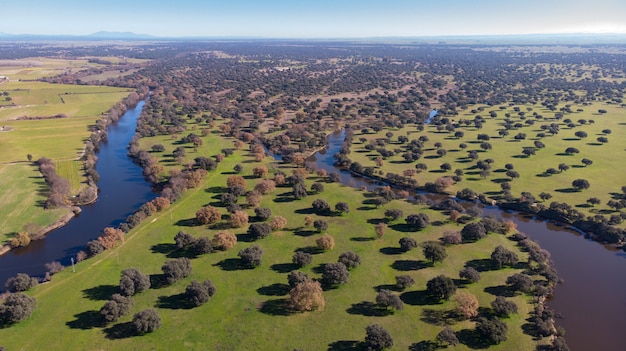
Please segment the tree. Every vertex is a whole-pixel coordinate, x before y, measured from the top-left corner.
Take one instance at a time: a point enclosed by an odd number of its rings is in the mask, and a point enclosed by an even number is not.
[[[237,186],[243,186],[245,189],[246,185],[246,181],[242,176],[236,175],[232,175],[227,178],[227,187],[230,188]]]
[[[394,309],[399,310],[403,309],[403,303],[399,296],[395,294],[391,291],[386,289],[381,289],[378,293],[375,300],[377,305],[381,307],[386,308],[390,307]]]
[[[459,341],[454,330],[448,327],[445,327],[436,337],[436,341],[444,346],[453,346],[453,347],[459,344]]]
[[[149,289],[151,285],[149,276],[141,273],[138,269],[134,268],[130,268],[122,271],[119,287],[121,294],[125,296],[131,296]]]
[[[577,148],[571,147],[569,147],[565,149],[565,153],[569,155],[576,154],[574,153],[578,153],[580,152]]]
[[[29,233],[24,231],[17,233],[15,237],[11,239],[10,244],[11,247],[14,248],[20,247],[24,247],[29,245],[31,241],[31,237]]]
[[[335,206],[335,211],[339,213],[339,214],[348,213],[350,212],[350,208],[348,203],[346,202],[338,202]]]
[[[349,280],[350,274],[345,265],[341,263],[329,263],[324,265],[322,276],[322,281],[326,284],[331,285],[346,284]]]
[[[581,139],[585,138],[589,135],[584,131],[577,131],[576,133],[575,131],[575,136]]]
[[[531,277],[525,274],[521,273],[516,273],[506,279],[506,284],[510,286],[513,290],[524,292],[530,292],[533,288],[533,281]]]
[[[137,333],[141,335],[142,334],[150,333],[161,327],[162,323],[159,315],[156,310],[152,309],[146,309],[135,314],[133,318],[132,323]]]
[[[394,221],[402,217],[403,215],[403,211],[399,209],[389,209],[385,211],[384,215]]]
[[[181,279],[186,277],[190,275],[192,271],[192,267],[191,262],[188,258],[184,257],[166,261],[164,265],[161,267],[164,274],[166,280],[168,284],[172,284]]]
[[[227,250],[233,248],[237,242],[237,238],[235,234],[226,231],[222,231],[215,234],[212,240],[213,246],[219,249],[223,250]]]
[[[412,249],[417,247],[417,243],[415,239],[408,237],[404,237],[400,239],[399,240],[399,244],[402,251],[407,252],[411,250]]]
[[[378,238],[382,238],[384,235],[387,228],[387,224],[383,222],[380,222],[375,225],[375,231],[376,235]]]
[[[395,277],[396,282],[396,286],[401,290],[403,290],[414,285],[415,283],[414,279],[411,276],[407,275],[401,275]]]
[[[414,214],[407,216],[406,221],[406,223],[410,225],[412,227],[418,230],[425,228],[429,225],[429,218],[427,214],[423,213],[418,213],[420,214]]]
[[[205,236],[204,237],[200,237],[196,239],[189,245],[191,249],[196,255],[200,255],[213,252],[213,246],[210,238]]]
[[[607,143],[608,143],[608,138],[604,137],[598,137],[596,140],[600,143],[604,144]]]
[[[590,186],[589,182],[587,180],[583,179],[577,179],[572,182],[572,187],[579,191],[584,189],[588,189]]]
[[[360,256],[353,252],[349,251],[348,252],[344,252],[339,256],[338,261],[346,266],[346,268],[351,269],[358,267],[361,263],[361,260]]]
[[[53,275],[60,272],[64,269],[64,267],[61,263],[57,261],[55,261],[47,263],[44,265],[46,269],[46,273],[50,273],[48,274]]]
[[[151,150],[154,152],[164,152],[165,150],[165,149],[164,145],[160,144],[154,144],[153,146],[152,144]]]
[[[444,244],[449,245],[460,244],[462,241],[462,239],[460,231],[452,230],[447,230],[446,232],[445,230],[443,237],[440,239]],[[461,217],[459,213],[453,210],[455,212],[459,215],[455,218]],[[451,219],[454,218],[452,215],[454,213],[451,213]]]
[[[321,220],[316,220],[313,222],[313,226],[318,230],[318,232],[326,231],[328,228],[328,222],[325,221],[320,219]]]
[[[271,217],[272,213],[271,209],[263,207],[258,207],[254,210],[258,220],[263,221],[265,221]]]
[[[309,265],[312,261],[313,256],[309,253],[301,251],[296,251],[293,256],[292,259],[292,263],[293,263],[301,267],[303,267]]]
[[[249,226],[248,230],[248,234],[253,238],[256,240],[261,239],[268,237],[271,233],[272,229],[270,225],[266,223],[254,223]]]
[[[585,158],[584,157],[581,161],[585,166],[586,167],[591,165],[592,163],[593,165],[593,161],[589,159]]]
[[[257,190],[254,190],[247,193],[246,194],[246,199],[247,203],[250,207],[254,207],[258,206],[261,202],[262,200],[262,196],[261,192]]]
[[[287,224],[287,219],[281,216],[276,216],[271,219],[270,224],[272,231],[282,230]]]
[[[476,241],[485,237],[486,235],[486,231],[482,223],[473,222],[467,224],[463,227],[461,231],[461,235],[464,241]]]
[[[377,324],[373,324],[366,327],[366,334],[365,343],[368,350],[376,351],[385,349],[393,347],[393,340],[391,336],[388,331],[381,326]]]
[[[491,255],[491,260],[494,265],[499,269],[506,265],[511,267],[515,266],[518,262],[518,257],[516,253],[508,250],[499,244],[494,250]]]
[[[474,295],[468,292],[460,292],[454,295],[455,307],[455,311],[467,319],[475,317],[478,315],[478,311],[479,305],[478,301]]]
[[[34,312],[37,303],[35,298],[26,295],[22,293],[14,293],[8,295],[2,304],[0,304],[0,325],[17,323],[29,317]]]
[[[199,306],[209,301],[212,296],[216,293],[216,289],[214,285],[211,280],[207,280],[201,283],[195,280],[186,287],[185,294],[185,299],[195,306]]]
[[[539,196],[542,200],[543,201],[549,200],[553,196],[549,193],[545,192],[541,192],[539,195]]]
[[[113,322],[117,321],[120,317],[129,313],[131,309],[134,304],[134,300],[129,296],[123,296],[119,294],[113,294],[110,300],[106,302],[99,312],[105,322]]]
[[[601,201],[600,199],[596,197],[593,197],[588,199],[585,201],[593,206],[597,205],[601,203]]]
[[[507,335],[508,329],[506,324],[497,318],[489,319],[482,317],[477,320],[476,327],[476,333],[491,344],[498,344],[503,341],[507,341]]]
[[[439,275],[431,279],[427,283],[427,288],[426,290],[428,294],[439,300],[442,299],[448,300],[456,291],[456,287],[452,279],[447,277],[443,275]]]
[[[497,316],[506,318],[512,314],[518,312],[518,308],[515,302],[507,300],[504,296],[497,296],[495,300],[491,302],[491,306]]]
[[[327,201],[326,201],[322,199],[317,199],[313,201],[312,206],[313,209],[316,213],[321,215],[326,214],[330,212],[330,206]]]
[[[254,245],[239,251],[238,255],[241,259],[242,265],[248,267],[253,268],[261,265],[262,261],[263,250],[257,245]]]
[[[308,279],[304,282],[293,287],[289,293],[289,305],[291,309],[298,311],[311,311],[316,309],[323,310],[325,302],[321,285],[319,282]]]
[[[276,184],[274,180],[267,179],[263,180],[262,180],[257,183],[254,189],[261,193],[262,195],[266,195],[269,194],[275,190]]]
[[[222,215],[218,209],[212,206],[206,206],[196,211],[196,221],[200,224],[209,224],[214,223],[222,219]]]
[[[113,227],[107,227],[103,229],[103,234],[97,239],[102,245],[105,249],[110,249],[114,247],[118,241],[124,241],[124,232],[119,229],[111,228]]]
[[[299,271],[294,270],[289,273],[287,277],[289,286],[292,288],[307,281],[311,280],[307,274]]]
[[[433,241],[429,241],[422,244],[423,254],[425,258],[433,263],[438,262],[442,262],[447,256],[447,254],[444,246],[437,242]]]
[[[266,177],[269,172],[268,173],[268,168],[265,166],[258,166],[253,169],[253,175],[258,178],[262,178]]]
[[[520,177],[520,175],[517,171],[511,170],[509,170],[505,172],[506,176],[512,179],[515,179]]]
[[[461,279],[465,279],[470,282],[475,283],[479,281],[480,279],[480,274],[475,268],[471,267],[465,267],[459,272],[459,276]]]
[[[182,231],[180,231],[175,235],[174,240],[178,249],[182,249],[186,247],[195,241],[195,238],[190,234],[186,233]]]
[[[247,213],[243,211],[238,210],[236,211],[230,215],[230,225],[233,227],[238,228],[244,226],[248,224],[249,218]]]
[[[311,185],[311,191],[315,192],[316,193],[320,193],[324,191],[324,186],[323,184],[319,182],[316,182]]]
[[[327,234],[324,234],[323,236],[315,240],[318,247],[319,248],[325,251],[327,251],[333,249],[335,244],[334,239],[333,237]]]
[[[92,240],[87,243],[87,253],[88,253],[90,257],[94,256],[104,251],[105,249],[103,245],[97,240]]]
[[[27,274],[23,273],[19,273],[14,277],[12,277],[6,280],[5,286],[9,292],[21,292],[26,291],[39,284],[39,280],[35,277],[31,277]]]
[[[301,183],[296,183],[293,187],[293,193],[294,197],[296,200],[301,199],[307,196],[307,193],[305,185]]]

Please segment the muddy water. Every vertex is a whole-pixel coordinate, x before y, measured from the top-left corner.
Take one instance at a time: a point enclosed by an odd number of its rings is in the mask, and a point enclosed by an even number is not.
[[[547,304],[563,317],[557,319],[557,324],[566,328],[566,339],[571,351],[585,351],[592,350],[615,351],[626,350],[626,333],[623,328],[626,321],[626,253],[614,250],[588,239],[575,231],[528,215],[503,211],[496,207],[482,207],[484,214],[513,220],[517,225],[519,230],[527,235],[550,253],[555,266],[564,283],[557,286],[554,297]],[[329,136],[327,149],[319,152],[306,161],[328,172],[339,172],[342,183],[357,188],[364,186],[370,189],[381,184],[362,178],[352,176],[349,172],[341,170],[333,166],[333,155],[339,151],[345,136],[344,132],[336,132]]]

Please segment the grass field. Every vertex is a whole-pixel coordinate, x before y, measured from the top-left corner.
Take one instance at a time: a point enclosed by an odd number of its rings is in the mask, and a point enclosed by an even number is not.
[[[367,193],[334,183],[324,183],[325,191],[295,202],[290,195],[290,188],[277,188],[273,194],[264,196],[261,206],[270,208],[274,215],[284,216],[288,221],[286,229],[254,243],[245,241],[246,228],[228,229],[238,235],[240,241],[234,249],[205,255],[192,260],[194,270],[191,276],[170,286],[151,289],[136,296],[131,315],[125,316],[115,324],[100,325],[97,312],[116,289],[122,269],[133,267],[157,277],[167,257],[176,257],[178,252],[172,251],[174,234],[182,230],[196,236],[212,236],[224,223],[209,227],[194,225],[195,211],[208,204],[219,206],[219,197],[235,163],[243,164],[249,190],[258,180],[248,176],[257,164],[246,151],[237,151],[221,162],[217,170],[210,173],[200,186],[189,191],[166,211],[158,213],[130,232],[126,241],[117,248],[78,264],[74,274],[68,269],[54,277],[52,282],[36,287],[31,294],[38,299],[38,309],[31,318],[7,329],[0,329],[0,339],[7,349],[48,349],[121,350],[138,349],[207,350],[290,350],[298,347],[307,350],[341,350],[364,338],[366,325],[377,323],[389,330],[394,340],[394,349],[405,350],[412,344],[433,339],[447,322],[436,316],[453,309],[453,302],[429,305],[420,300],[427,280],[441,273],[457,279],[459,270],[469,261],[486,259],[497,244],[514,249],[514,242],[502,235],[493,234],[476,243],[449,247],[447,260],[432,267],[426,264],[419,248],[403,254],[396,251],[399,237],[410,236],[421,242],[438,239],[446,229],[461,229],[455,225],[433,225],[419,232],[406,231],[401,222],[391,223],[384,237],[375,241],[374,224],[383,219],[385,209],[400,208],[405,214],[427,212],[432,222],[444,221],[444,215],[397,199],[380,209],[366,204]],[[319,197],[333,205],[339,201],[349,202],[351,212],[342,216],[311,216],[329,221],[328,233],[335,238],[335,248],[331,251],[315,254],[312,265],[302,270],[311,276],[320,277],[319,270],[322,264],[336,262],[340,252],[353,251],[361,256],[363,264],[352,270],[349,284],[323,292],[327,304],[323,311],[292,314],[280,309],[287,293],[287,273],[294,268],[290,261],[294,250],[313,246],[321,234],[303,226],[305,216],[310,213],[311,203]],[[387,316],[373,316],[367,303],[374,303],[376,289],[394,284],[394,275],[410,274],[417,284],[401,295],[406,308]],[[509,341],[490,348],[494,350],[531,350],[536,342],[521,330],[531,308],[530,297],[518,295],[512,298],[520,308],[520,314],[507,319]],[[211,278],[218,291],[208,304],[192,309],[181,309],[177,301],[191,279],[200,281]],[[487,287],[501,287],[507,277],[520,269],[483,271],[480,283],[461,288],[476,295],[482,308],[495,298]],[[133,312],[155,307],[163,319],[163,327],[154,333],[139,337],[126,335]],[[235,269],[237,251],[257,243],[264,251],[263,264],[255,269]],[[209,134],[196,154],[215,155],[223,148],[232,146],[233,141]],[[162,142],[167,151],[156,156],[163,157],[175,147],[172,139],[158,137],[141,140],[144,146]],[[447,320],[456,331],[474,328],[471,321],[454,322]],[[467,345],[458,345],[457,350],[468,350]],[[307,180],[307,188],[318,178]],[[525,261],[526,255],[520,252],[520,261]],[[189,151],[187,157],[192,158],[197,155]]]
[[[423,132],[418,132],[415,125],[409,125],[402,129],[384,129],[378,133],[363,134],[357,130],[349,158],[367,167],[376,167],[375,159],[381,157],[376,150],[369,151],[364,148],[367,143],[383,138],[387,132],[393,133],[392,142],[386,146],[387,150],[401,150],[396,155],[383,159],[383,164],[377,171],[396,173],[402,175],[404,170],[414,169],[416,163],[425,163],[429,169],[414,176],[420,185],[433,181],[442,176],[453,176],[456,168],[464,171],[463,180],[447,190],[453,193],[464,188],[496,197],[501,195],[500,182],[511,179],[505,175],[505,164],[512,164],[521,177],[511,181],[513,195],[518,196],[523,192],[531,192],[539,201],[540,192],[546,192],[552,195],[551,201],[565,202],[588,214],[605,213],[611,214],[612,210],[606,205],[615,193],[621,193],[621,187],[625,185],[626,163],[619,161],[626,153],[626,110],[615,105],[596,103],[590,106],[573,106],[572,110],[583,109],[583,111],[566,114],[560,122],[553,119],[554,113],[538,106],[519,106],[528,118],[522,121],[512,107],[502,110],[497,107],[486,108],[483,112],[471,113],[480,106],[470,107],[451,119],[456,121],[460,119],[473,120],[476,115],[482,115],[485,120],[481,129],[463,126],[455,130],[464,132],[464,137],[456,138],[452,132],[440,131],[433,125],[428,125]],[[423,135],[429,139],[424,146],[425,154],[417,161],[408,163],[401,157],[405,147],[397,141],[397,136],[408,135],[409,142]],[[508,136],[501,137],[498,132],[503,129],[505,114],[510,112],[512,123],[521,123],[525,126],[515,130],[510,130]],[[476,165],[477,160],[493,159],[491,174],[482,178]],[[527,157],[522,154],[523,147],[533,147],[536,139],[545,144],[545,148],[536,150],[536,155]],[[591,186],[588,190],[572,191],[572,181],[580,178],[588,180]],[[560,132],[553,136],[541,129],[539,125],[554,123],[560,124]],[[481,149],[477,134],[488,134],[492,150],[485,151]],[[562,163],[569,165],[569,170],[551,175],[545,173],[548,168],[557,168]],[[593,207],[585,202],[592,197],[601,199],[601,204]],[[438,141],[448,153],[440,157],[435,146]],[[479,158],[474,161],[467,157],[470,150],[477,150]],[[577,148],[581,153],[568,155],[563,152],[569,147]],[[527,107],[541,115],[544,119],[535,119],[530,112],[526,112]],[[578,131],[585,131],[589,137],[581,139],[574,135]],[[452,170],[444,172],[439,167],[444,163],[449,163]],[[576,126],[570,129],[563,120],[570,118]],[[601,136],[608,137],[608,143],[602,144],[595,140]],[[584,158],[592,160],[593,164],[586,167],[580,162]],[[527,135],[525,140],[514,140],[519,132]],[[497,111],[497,118],[490,118],[488,111]],[[525,120],[534,120],[534,126],[525,125]],[[595,121],[581,125],[579,119]],[[596,113],[600,109],[607,109],[607,114]],[[458,146],[464,142],[467,147],[464,151]],[[542,132],[548,136],[542,138],[535,137]],[[610,134],[601,133],[606,129],[612,130]],[[368,140],[364,143],[360,142],[361,137]]]
[[[90,136],[89,126],[130,93],[130,89],[113,87],[52,84],[31,80],[71,70],[79,70],[98,66],[83,60],[30,59],[20,60],[0,61],[0,74],[9,77],[9,82],[5,81],[0,84],[0,126],[2,130],[0,134],[0,164],[10,164],[3,179],[3,186],[12,190],[2,194],[8,198],[13,197],[15,192],[20,194],[19,206],[15,207],[15,200],[0,202],[0,217],[9,218],[6,226],[0,226],[0,243],[11,233],[20,230],[26,223],[36,223],[44,226],[52,223],[68,210],[44,211],[40,205],[46,197],[39,181],[32,177],[23,177],[24,171],[16,171],[21,168],[31,170],[36,168],[26,164],[29,153],[35,161],[41,157],[47,157],[55,161],[59,174],[70,181],[72,192],[78,192],[84,179],[81,163],[76,161],[82,154],[85,140]],[[51,117],[61,113],[65,118],[41,119],[20,119],[18,118]],[[21,162],[25,163],[19,166],[12,164]],[[27,196],[25,191],[32,191]]]

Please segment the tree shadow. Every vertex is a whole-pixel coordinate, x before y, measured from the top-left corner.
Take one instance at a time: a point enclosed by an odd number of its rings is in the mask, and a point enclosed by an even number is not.
[[[416,230],[411,226],[407,224],[403,223],[396,223],[398,224],[393,224],[388,227],[392,228],[394,230],[401,232],[415,232]]]
[[[464,317],[460,315],[453,310],[444,310],[424,309],[420,318],[423,322],[435,325],[442,326],[452,325],[464,320]]]
[[[417,343],[415,343],[409,346],[409,351],[433,351],[442,348],[446,348],[445,346],[441,346],[439,343],[427,340],[425,340]]]
[[[106,338],[114,340],[127,338],[132,337],[137,335],[136,330],[132,322],[127,322],[125,323],[119,323],[112,326],[103,330]]]
[[[475,259],[466,262],[465,267],[471,267],[475,269],[480,272],[490,271],[493,270],[497,270],[497,269],[494,265],[491,259]]]
[[[351,307],[346,310],[349,314],[357,315],[361,315],[371,317],[380,317],[387,316],[393,314],[393,310],[388,309],[386,308],[382,308],[376,304],[372,302],[367,301],[363,301],[358,303],[352,304]]]
[[[295,231],[294,230],[294,235],[300,236],[303,237],[308,237],[320,233],[316,230],[308,230],[300,229]]]
[[[404,253],[404,252],[405,251],[398,247],[386,247],[379,249],[379,252],[386,255],[398,255]]]
[[[374,290],[378,292],[382,290],[387,290],[400,292],[404,289],[400,289],[396,284],[382,284],[377,286],[376,287],[375,285]]]
[[[283,296],[288,294],[290,290],[290,286],[286,284],[279,283],[275,283],[273,284],[261,287],[256,290],[260,295],[271,296]]]
[[[367,350],[365,343],[360,341],[346,340],[341,340],[329,344],[328,351],[363,351]]]
[[[516,296],[515,295],[515,291],[509,288],[508,286],[504,285],[499,285],[497,286],[493,286],[484,288],[484,291],[495,296],[512,297]]]
[[[360,242],[364,242],[376,240],[375,239],[374,237],[353,237],[349,239],[351,240],[349,241]]]
[[[100,285],[95,287],[94,287],[83,290],[83,297],[87,298],[87,299],[96,301],[105,300],[109,300],[112,295],[119,292],[119,286],[113,285]]]
[[[580,191],[574,188],[562,188],[560,189],[555,189],[556,192],[567,193],[573,193],[578,192]]]
[[[485,349],[491,346],[488,342],[480,337],[474,330],[470,329],[463,329],[455,333],[456,335],[460,343],[461,343],[472,349]]]
[[[91,329],[105,326],[102,316],[99,311],[91,310],[76,314],[73,316],[77,319],[67,322],[66,325],[71,328],[74,329],[88,330]]]
[[[195,218],[189,218],[187,219],[183,219],[179,220],[174,224],[177,226],[189,227],[198,226],[199,224]]]
[[[316,213],[314,209],[312,208],[305,208],[303,209],[299,209],[294,211],[295,213],[300,214],[309,215],[314,214]]]
[[[270,269],[279,273],[288,273],[292,271],[296,270],[301,267],[300,266],[296,264],[292,263],[282,263],[278,264],[274,264],[270,266]]]
[[[247,233],[239,233],[241,234],[236,234],[237,240],[239,242],[254,242],[255,240],[255,238],[251,235]]]
[[[153,289],[159,289],[167,286],[170,284],[168,284],[164,274],[151,274],[149,277],[151,285],[150,288]]]
[[[288,316],[293,314],[294,312],[289,308],[287,299],[275,299],[273,300],[268,300],[262,303],[261,307],[259,309],[260,312],[266,314],[274,316]]]
[[[242,264],[241,260],[237,258],[228,258],[214,264],[214,265],[225,271],[229,271],[244,270],[253,269],[253,267],[250,267]]]
[[[392,263],[391,267],[396,270],[401,271],[409,271],[418,270],[430,267],[430,264],[422,260],[396,260],[396,261]]]
[[[409,305],[423,306],[428,305],[434,305],[441,304],[441,300],[431,295],[425,290],[421,290],[419,291],[415,291],[405,292],[400,295],[400,299],[405,303]]]
[[[311,255],[320,254],[324,252],[324,250],[316,246],[306,246],[308,247],[299,248],[294,251],[300,251],[311,254]]]
[[[170,243],[159,243],[161,244],[156,244],[150,247],[151,252],[153,253],[157,253],[161,254],[168,255],[177,249],[177,245]]]
[[[184,293],[179,293],[181,294],[177,294],[169,296],[159,296],[157,301],[154,307],[160,308],[177,310],[180,309],[192,309],[195,305],[187,301],[186,297]]]

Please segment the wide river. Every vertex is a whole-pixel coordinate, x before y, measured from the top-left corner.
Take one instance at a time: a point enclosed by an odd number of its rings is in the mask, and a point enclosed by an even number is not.
[[[521,214],[502,211],[494,207],[483,207],[484,214],[514,220],[519,229],[550,252],[555,265],[564,283],[557,286],[555,296],[548,304],[563,317],[556,322],[567,330],[566,337],[571,350],[576,351],[597,350],[610,351],[626,350],[626,333],[623,328],[626,317],[626,253],[612,251],[590,240],[575,232],[553,224]],[[58,261],[67,266],[76,253],[84,248],[87,241],[95,239],[104,227],[117,225],[144,203],[155,197],[142,175],[142,170],[127,157],[127,146],[135,132],[136,123],[144,103],[140,102],[135,108],[127,111],[117,124],[110,126],[108,130],[108,142],[101,145],[97,170],[101,177],[99,182],[100,196],[95,204],[83,207],[83,212],[63,227],[50,233],[44,240],[35,242],[26,248],[14,250],[0,257],[0,283],[20,272],[42,277],[45,271],[44,264],[53,261]],[[372,182],[351,175],[334,167],[333,156],[340,148],[345,136],[341,131],[329,136],[327,149],[318,152],[307,161],[330,172],[339,172],[345,185],[357,187],[366,186],[372,188]]]
[[[4,290],[4,282],[10,277],[20,273],[27,273],[34,276],[43,276],[45,272],[45,264],[56,260],[67,266],[71,265],[71,260],[80,250],[84,250],[87,242],[98,237],[106,226],[117,226],[144,203],[155,197],[151,190],[151,186],[144,179],[141,168],[134,164],[127,156],[127,147],[135,132],[137,122],[144,104],[142,100],[136,107],[127,111],[116,124],[111,125],[108,129],[108,141],[101,144],[96,169],[100,175],[98,200],[94,204],[81,207],[83,211],[66,225],[49,233],[44,240],[34,241],[27,247],[13,250],[0,257],[0,290]]]
[[[588,351],[592,350],[613,351],[626,351],[626,333],[623,328],[626,321],[626,252],[609,249],[594,241],[587,239],[575,231],[551,223],[547,221],[523,214],[503,211],[496,207],[484,207],[480,205],[484,214],[513,220],[518,225],[518,230],[526,234],[543,248],[549,251],[559,276],[565,282],[556,286],[555,295],[547,304],[563,317],[556,319],[557,324],[567,329],[565,337],[572,351]],[[345,137],[345,132],[335,132],[329,136],[327,148],[317,153],[307,161],[328,172],[338,172],[344,184],[358,188],[364,186],[372,189],[376,184],[369,180],[352,176],[349,172],[335,168],[333,155],[339,151]]]

